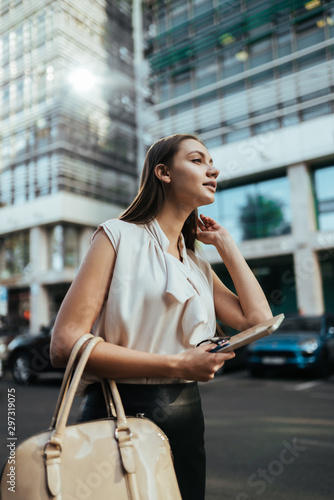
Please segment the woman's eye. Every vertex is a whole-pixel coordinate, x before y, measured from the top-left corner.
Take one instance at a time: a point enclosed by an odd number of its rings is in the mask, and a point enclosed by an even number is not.
[[[191,160],[194,162],[201,162],[201,159],[199,158]]]

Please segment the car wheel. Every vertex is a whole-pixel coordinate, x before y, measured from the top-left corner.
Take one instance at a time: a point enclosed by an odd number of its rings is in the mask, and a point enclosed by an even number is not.
[[[12,371],[12,375],[16,383],[27,385],[35,380],[36,377],[32,374],[31,362],[30,358],[28,354],[23,352],[18,352],[15,356],[12,362],[11,371]]]
[[[252,377],[256,377],[259,378],[264,376],[264,369],[260,367],[251,367],[253,368],[249,368],[249,372]]]

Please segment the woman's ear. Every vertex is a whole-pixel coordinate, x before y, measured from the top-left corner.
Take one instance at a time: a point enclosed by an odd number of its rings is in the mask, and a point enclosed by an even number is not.
[[[155,168],[155,174],[159,180],[163,182],[168,184],[171,180],[170,173],[167,166],[163,164],[157,164]]]

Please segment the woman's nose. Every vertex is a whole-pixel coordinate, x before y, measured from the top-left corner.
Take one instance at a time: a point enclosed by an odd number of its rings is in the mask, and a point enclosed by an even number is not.
[[[220,172],[220,170],[219,170],[215,167],[213,165],[209,165],[208,172],[207,170],[207,175],[209,175],[211,177],[217,178]]]

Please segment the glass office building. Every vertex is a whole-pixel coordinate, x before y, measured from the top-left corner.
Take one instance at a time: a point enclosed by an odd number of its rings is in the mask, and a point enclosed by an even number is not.
[[[137,184],[136,160],[135,97],[131,1],[123,0],[62,2],[47,0],[0,0],[0,286],[6,289],[8,300],[2,307],[0,312],[35,331],[55,313],[89,245],[90,236],[96,225],[106,219],[117,216],[133,197]]]
[[[333,140],[334,126],[334,2],[329,0],[292,1],[258,0],[151,0],[145,2],[145,54],[151,66],[150,84],[155,100],[154,110],[157,118],[146,126],[146,139],[149,143],[160,137],[179,132],[196,132],[206,144],[217,166],[221,171],[215,204],[202,209],[228,228],[269,296],[273,311],[319,313],[325,310],[334,312],[334,146]],[[207,254],[214,267],[228,283],[227,273],[214,249],[206,249]]]

